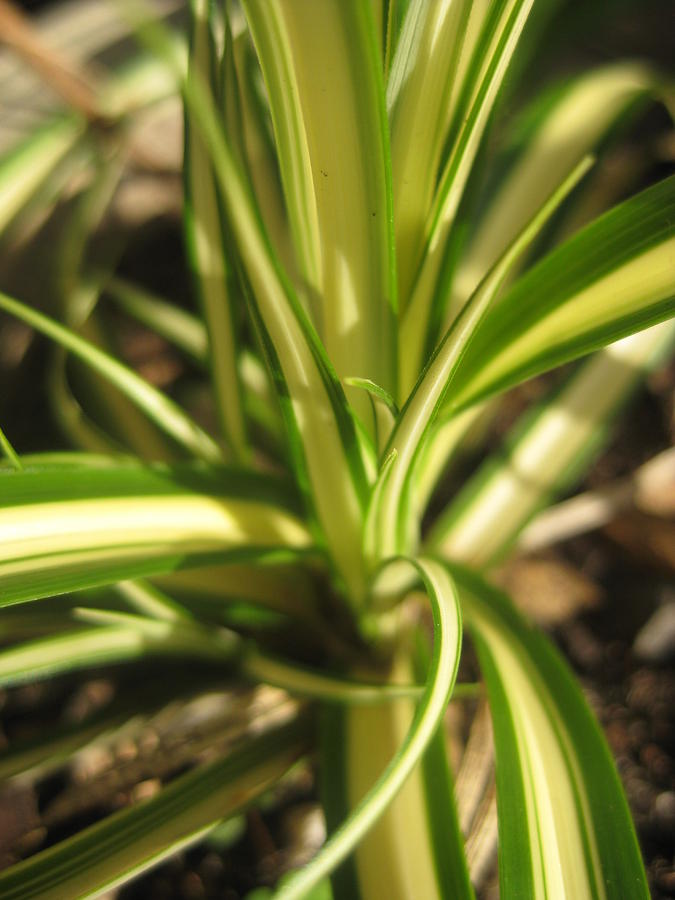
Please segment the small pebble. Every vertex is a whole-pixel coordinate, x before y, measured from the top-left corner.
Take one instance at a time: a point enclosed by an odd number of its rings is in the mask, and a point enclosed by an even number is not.
[[[222,859],[216,852],[210,852],[199,862],[199,873],[205,882],[215,882],[222,877],[225,867]]]
[[[202,900],[206,895],[203,882],[196,872],[189,872],[181,879],[181,894],[184,900]]]
[[[161,788],[161,781],[158,779],[148,779],[135,785],[131,792],[132,803],[135,803],[149,799],[157,794]]]
[[[663,746],[675,745],[675,723],[661,719],[651,722],[651,736],[655,742]]]
[[[654,792],[652,787],[649,783],[638,777],[631,775],[625,779],[626,791],[630,799],[632,809],[636,812],[647,813],[651,810],[654,797]]]
[[[614,702],[606,705],[606,713],[608,721],[612,722],[619,721],[624,722],[630,718],[630,713],[623,703]]]
[[[615,640],[607,644],[604,650],[605,659],[610,663],[616,663],[620,662],[624,659],[626,652],[626,645],[623,641]]]
[[[633,644],[633,651],[638,658],[647,662],[662,663],[667,661],[675,656],[675,602],[668,602],[657,609],[638,633]]]
[[[605,730],[606,738],[614,754],[626,753],[630,750],[632,743],[629,731],[622,722],[610,721]]]
[[[646,743],[649,737],[649,729],[646,723],[641,720],[635,720],[628,726],[628,731],[633,749],[638,750]]]
[[[652,711],[657,688],[656,679],[651,672],[644,670],[640,670],[632,677],[627,699],[628,705],[633,711],[648,713]]]
[[[675,832],[675,791],[666,791],[658,795],[654,803],[653,812],[655,824],[667,831],[671,832]]]
[[[658,880],[658,885],[660,889],[671,894],[675,894],[675,870],[659,873]]]
[[[668,720],[672,717],[673,707],[673,700],[657,700],[652,704],[651,714],[654,719]]]
[[[567,647],[570,655],[582,669],[589,673],[599,670],[603,664],[603,649],[590,630],[584,625],[578,622],[573,622],[565,627]]]

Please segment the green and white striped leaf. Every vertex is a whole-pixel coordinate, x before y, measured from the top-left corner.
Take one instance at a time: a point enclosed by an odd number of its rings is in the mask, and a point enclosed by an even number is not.
[[[379,458],[387,444],[399,415],[399,411],[393,397],[384,389],[370,380],[356,377],[344,379],[345,384],[364,390],[368,395],[371,404],[373,444],[376,460]]]
[[[445,416],[439,415],[423,445],[415,471],[415,480],[414,493],[417,509],[422,513],[427,507],[448,468],[466,452],[471,453],[480,442],[494,410],[490,405],[477,404],[457,414]]]
[[[260,220],[247,183],[209,97],[198,85],[180,81],[188,104],[209,148],[234,237],[251,290],[248,295],[255,324],[261,333],[272,374],[279,391],[300,482],[309,496],[335,565],[355,603],[364,596],[366,578],[360,555],[360,536],[366,480],[354,423],[348,410],[342,389],[315,333],[303,312],[298,299],[280,269]],[[181,79],[180,62],[165,31],[155,23],[149,23],[135,7],[127,6],[126,11],[134,22],[140,37],[173,67],[177,78]],[[335,476],[330,479],[323,477],[327,466]]]
[[[372,706],[393,701],[405,697],[419,697],[422,692],[422,687],[412,683],[398,684],[358,681],[286,661],[253,650],[241,660],[238,671],[245,676],[283,689],[295,695],[334,704],[357,705]]]
[[[467,79],[468,73],[472,78],[471,96],[475,96],[477,88],[476,71],[469,69],[477,55],[484,52],[485,29],[488,21],[488,14],[490,10],[491,0],[472,0],[470,8],[452,88],[451,107],[455,114],[452,124],[456,130],[459,126],[460,122],[456,114],[460,98],[465,105],[468,100],[469,85]]]
[[[32,739],[15,741],[0,754],[0,779],[4,784],[8,779],[18,777],[29,780],[46,775],[64,765],[79,750],[106,733],[118,728],[128,721],[130,716],[139,713],[142,704],[130,711],[128,704],[124,707],[117,706],[110,710],[106,709],[88,721],[54,726],[46,734],[44,730]]]
[[[74,150],[85,133],[86,123],[80,116],[71,115],[60,117],[31,134],[0,160],[0,234],[4,230],[67,155]]]
[[[185,118],[185,151],[184,172],[185,194],[184,217],[185,235],[195,283],[200,298],[208,335],[209,361],[219,416],[228,445],[235,460],[246,461],[249,453],[243,410],[242,395],[237,363],[238,359],[235,314],[232,296],[232,274],[226,258],[224,237],[216,182],[208,149],[198,128],[191,120],[191,113],[188,106]],[[187,80],[199,79],[205,90],[213,89],[216,75],[215,51],[211,32],[208,0],[191,0],[191,43]]]
[[[189,467],[93,466],[69,471],[59,467],[0,472],[0,606],[67,591],[175,570],[183,566],[225,558],[242,558],[308,550],[312,544],[308,533],[275,481],[237,471],[216,470],[212,473]]]
[[[296,255],[311,307],[315,309],[321,282],[321,244],[317,206],[305,123],[303,117],[301,94],[283,4],[270,4],[260,0],[244,0],[243,6],[267,88],[285,199]]]
[[[452,778],[448,765],[445,726],[441,724],[415,770],[388,809],[357,850],[353,862],[345,864],[331,876],[336,900],[347,898],[377,899],[384,894],[394,900],[405,900],[410,897],[471,898],[473,893],[468,877],[463,838],[458,827]],[[324,773],[322,789],[330,826],[338,824],[348,814],[350,800],[354,805],[373,783],[402,744],[414,714],[412,702],[389,703],[362,710],[350,709],[342,711],[324,710],[321,739],[323,749],[331,763],[329,772]],[[414,669],[422,683],[425,679],[429,653],[426,635],[410,635],[418,650],[407,639],[396,656],[389,672],[389,684],[409,679]],[[363,746],[370,748],[368,754],[363,753]],[[411,656],[417,657],[413,667]]]
[[[113,300],[129,315],[163,337],[200,368],[206,368],[208,364],[208,338],[205,324],[195,316],[152,292],[117,276],[105,283],[105,294]],[[246,416],[273,441],[281,443],[283,428],[276,399],[273,395],[267,372],[259,358],[243,347],[238,355],[238,373],[244,392],[243,400]]]
[[[416,767],[440,726],[456,677],[461,641],[461,620],[453,583],[444,566],[425,557],[412,563],[423,583],[433,610],[434,646],[424,691],[411,722],[410,708],[390,703],[385,710],[351,708],[348,713],[349,723],[346,733],[331,728],[324,745],[324,763],[328,768],[324,779],[329,826],[335,825],[351,807],[348,817],[333,831],[326,844],[310,864],[292,877],[278,891],[279,900],[298,898],[339,866],[358,845],[354,870],[346,876],[342,871],[335,883],[336,896],[369,898],[423,896],[427,898],[453,896],[443,878],[448,874],[433,862],[433,850],[415,839],[415,825],[425,826],[425,813],[419,809],[419,785],[408,788]],[[392,746],[392,725],[386,710],[399,720],[399,744]],[[395,840],[403,821],[408,849]],[[378,751],[391,748],[393,756],[387,762]],[[370,752],[364,755],[364,737],[367,733]]]
[[[123,581],[116,584],[113,588],[133,610],[137,614],[147,618],[168,622],[182,622],[187,623],[194,622],[194,618],[190,611],[151,583],[140,579],[132,581]]]
[[[119,624],[104,625],[92,628],[81,628],[27,642],[0,650],[0,686],[7,687],[86,668],[130,662],[154,656],[189,658],[221,663],[231,663],[240,645],[233,634],[223,631],[218,635],[183,624],[145,620],[141,629],[135,622],[121,620]]]
[[[197,456],[210,462],[222,461],[221,452],[217,444],[173,401],[119,361],[49,317],[0,292],[0,309],[21,320],[56,342],[69,351],[113,384],[138,406],[154,422],[175,440]]]
[[[450,408],[458,409],[625,336],[672,316],[675,311],[675,268],[672,261],[675,250],[675,176],[661,182],[616,207],[583,229],[547,256],[515,283],[495,308],[488,312],[463,361],[447,401]]]
[[[224,119],[226,131],[233,145],[241,148],[242,162],[248,173],[263,221],[275,251],[296,288],[303,303],[307,306],[304,284],[311,283],[311,277],[300,275],[299,265],[281,180],[268,101],[251,35],[244,22],[243,17],[239,17],[242,30],[227,40],[231,30],[226,29],[226,41],[222,66],[223,70],[225,115]],[[234,27],[237,21],[230,17],[229,26]]]
[[[50,203],[60,194],[73,171],[71,163],[81,170],[89,168],[90,153],[86,153],[86,159],[77,159],[77,153],[85,150],[87,123],[79,113],[72,110],[39,125],[35,130],[21,138],[0,160],[0,233],[49,185],[47,192]],[[100,91],[100,108],[112,122],[130,114],[137,114],[172,95],[173,80],[165,64],[151,58],[136,57],[110,74]],[[55,171],[63,175],[50,184]]]
[[[431,218],[429,240],[436,241],[448,229],[454,218],[483,134],[496,101],[505,76],[532,8],[532,0],[499,0],[491,8],[479,7],[478,14],[483,16],[480,26],[480,32],[461,88],[463,96],[458,99],[456,115],[458,123],[457,134],[440,179]]]
[[[238,747],[224,758],[179,777],[155,797],[116,814],[0,874],[0,894],[7,900],[72,900],[85,897],[93,897],[122,884],[176,852],[192,845],[204,837],[220,822],[247,806],[282,777],[307,749],[309,731],[307,719],[298,720],[278,726]]]
[[[427,810],[428,828],[433,844],[438,883],[444,886],[447,894],[454,897],[474,898],[474,891],[470,879],[464,836],[460,827],[452,766],[449,758],[450,744],[446,725],[444,720],[432,739],[422,760],[421,771]],[[420,632],[416,636],[415,668],[418,680],[424,680],[429,663],[429,645],[427,635]],[[451,699],[460,699],[464,690],[480,689],[480,685],[455,684]]]
[[[376,11],[375,16],[376,28],[379,24],[382,35],[382,50],[384,75],[386,83],[396,51],[402,26],[409,5],[411,0],[372,0]]]
[[[209,97],[197,84],[183,83],[187,102],[209,148],[228,218],[250,289],[248,296],[251,313],[264,345],[272,375],[281,399],[299,479],[310,500],[334,562],[354,602],[358,603],[365,591],[365,580],[360,553],[361,531],[366,478],[355,428],[342,389],[329,361],[291,286],[281,271],[259,217],[247,183]],[[141,35],[167,60],[173,60],[173,51],[164,31],[141,20],[138,25]],[[332,472],[333,478],[325,479],[326,467]]]
[[[460,590],[465,618],[477,648],[479,661],[487,686],[495,734],[499,831],[499,869],[502,898],[533,898],[558,897],[591,898],[618,897],[629,891],[631,898],[647,898],[649,894],[640,853],[626,800],[606,741],[575,680],[554,647],[521,619],[506,597],[469,572],[453,570]]]
[[[523,115],[526,126],[518,128],[516,146],[506,151],[507,170],[500,182],[490,184],[490,200],[457,266],[446,311],[446,324],[450,323],[490,267],[536,208],[586,154],[599,148],[633,109],[640,108],[650,96],[654,96],[660,87],[658,77],[645,65],[620,61],[581,75],[565,84],[562,90],[558,84],[536,103],[536,107]]]
[[[20,471],[24,468],[18,455],[1,427],[0,429],[0,450],[15,470]]]
[[[503,281],[513,265],[590,166],[590,160],[584,160],[540,209],[483,280],[437,349],[402,411],[385,452],[396,450],[396,457],[388,468],[381,470],[381,487],[369,515],[374,523],[374,546],[366,548],[378,559],[408,549],[412,538],[411,488],[415,466],[424,440],[470,350],[476,334],[494,302]]]
[[[402,397],[406,397],[423,365],[433,307],[441,302],[443,291],[439,281],[444,257],[448,248],[448,239],[482,140],[506,73],[533,5],[533,0],[499,0],[495,3],[479,7],[477,14],[482,20],[469,22],[469,26],[480,31],[454,111],[456,123],[451,149],[439,181],[426,229],[424,252],[414,284],[412,295],[401,324],[400,345]]]
[[[206,367],[208,360],[208,335],[204,322],[196,316],[143,287],[116,276],[107,280],[104,286],[104,295],[114,301],[124,312],[160,335],[180,350],[191,360],[202,367]]]
[[[387,84],[387,102],[390,125],[397,259],[398,287],[402,311],[406,304],[424,245],[428,217],[435,191],[440,164],[452,112],[451,101],[456,72],[471,4],[466,0],[412,0],[407,10]]]
[[[52,353],[51,368],[47,379],[49,395],[57,417],[75,445],[89,450],[129,448],[143,459],[166,462],[176,458],[177,450],[140,408],[106,378],[77,360],[68,367],[69,355],[66,347],[55,347]],[[115,348],[114,340],[98,320],[95,309],[101,290],[100,279],[86,274],[86,258],[91,239],[107,213],[124,171],[124,159],[121,141],[115,137],[106,157],[95,162],[90,183],[75,200],[65,220],[55,252],[58,261],[56,269],[60,318],[84,339],[111,355]],[[104,269],[113,269],[122,250],[118,241],[108,241],[99,265]],[[96,410],[98,422],[106,422],[102,430],[87,415],[87,410]],[[76,393],[82,398],[83,406],[79,403]]]
[[[287,204],[302,211],[305,233],[301,249],[319,276],[310,286],[318,291],[318,308],[310,301],[315,324],[339,376],[367,377],[396,394],[395,293],[394,249],[391,223],[392,195],[381,61],[369,4],[326,0],[301,5],[284,0],[271,7],[267,3],[247,2],[245,6],[268,87]],[[363,421],[367,421],[367,398],[353,390],[349,395]]]
[[[648,372],[675,346],[675,322],[667,322],[625,338],[602,351],[583,364],[554,395],[526,414],[511,432],[506,444],[468,480],[433,527],[426,543],[449,558],[482,567],[494,563],[509,550],[520,531],[534,514],[557,495],[572,487],[611,435],[611,425]]]
[[[70,443],[84,452],[107,454],[121,453],[125,450],[118,441],[89,417],[75,396],[69,384],[66,372],[67,352],[58,347],[53,357],[50,375],[47,386],[47,394],[55,421]]]
[[[297,559],[270,561],[263,565],[256,564],[255,560],[248,562],[228,562],[221,564],[184,568],[153,578],[153,582],[202,618],[217,618],[229,602],[241,601],[282,613],[299,620],[309,619],[316,614],[317,602],[315,589],[308,568],[300,564],[303,560]]]

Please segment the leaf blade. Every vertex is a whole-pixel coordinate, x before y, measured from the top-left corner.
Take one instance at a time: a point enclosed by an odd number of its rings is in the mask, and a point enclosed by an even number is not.
[[[318,215],[306,130],[302,112],[300,91],[283,6],[279,4],[271,6],[256,0],[245,0],[243,6],[267,87],[278,155],[292,235],[302,274],[311,291],[319,292],[321,281],[321,248]]]
[[[427,542],[449,558],[482,567],[494,563],[508,551],[522,528],[535,513],[554,497],[571,488],[611,433],[611,425],[644,377],[675,345],[675,323],[668,322],[620,340],[582,364],[553,396],[526,413],[516,425],[506,444],[495,457],[490,458],[462,488],[431,529]]]
[[[280,726],[245,744],[226,757],[180,777],[150,800],[115,814],[75,836],[0,874],[0,890],[6,898],[52,900],[80,897],[91,897],[122,883],[160,862],[170,854],[195,843],[223,819],[239,811],[283,775],[306,749],[308,735],[307,719]]]
[[[219,663],[232,662],[238,645],[232,635],[222,632],[219,639],[212,640],[209,633],[201,634],[195,629],[177,627],[175,623],[153,622],[140,629],[127,622],[121,624],[79,629],[30,641],[0,650],[0,685],[8,687],[82,669],[131,662],[154,656],[164,656],[215,661]]]
[[[185,189],[184,218],[185,235],[194,280],[201,303],[207,327],[209,351],[208,357],[222,428],[235,460],[246,461],[250,456],[243,411],[242,393],[237,365],[238,351],[232,295],[232,277],[225,255],[225,242],[214,176],[208,151],[197,126],[193,123],[189,106],[185,110],[185,139],[184,179]],[[187,80],[200,78],[205,90],[213,88],[215,60],[208,5],[204,0],[191,0],[191,45],[189,50]]]
[[[367,481],[355,427],[340,384],[320,342],[275,255],[260,218],[248,184],[211,99],[198,83],[186,83],[172,43],[166,32],[132,6],[126,6],[140,38],[172,67],[210,152],[214,168],[244,272],[252,290],[247,292],[251,316],[265,348],[270,372],[282,403],[293,460],[310,509],[315,513],[335,564],[355,605],[364,597],[366,576],[360,564],[360,538]],[[322,475],[328,464],[337,476],[327,481]]]
[[[620,62],[601,67],[578,77],[561,89],[557,86],[523,117],[526,121],[513,147],[505,151],[507,172],[497,185],[490,185],[491,198],[459,263],[453,280],[446,316],[447,323],[455,316],[480,279],[508,243],[509,236],[515,233],[535,207],[586,153],[598,151],[616,126],[632,110],[658,92],[659,80],[656,74],[642,64]]]
[[[376,506],[370,513],[379,523],[379,546],[375,547],[375,554],[388,555],[407,550],[414,526],[411,504],[411,489],[415,468],[423,443],[449,392],[454,393],[456,380],[462,369],[485,320],[494,306],[502,282],[516,261],[590,166],[592,160],[584,159],[572,172],[519,234],[482,281],[437,348],[405,405],[390,439],[387,450],[397,450],[397,456],[387,470],[381,469],[381,489]]]
[[[294,900],[301,897],[344,860],[379,817],[407,779],[439,726],[456,678],[461,640],[461,619],[452,581],[443,566],[433,560],[421,558],[411,562],[423,581],[433,609],[435,638],[432,659],[423,696],[412,724],[399,751],[373,786],[310,864],[292,876],[277,893],[279,900]]]
[[[216,443],[179,407],[169,398],[116,359],[82,338],[69,329],[52,319],[1,292],[0,293],[0,309],[18,318],[67,349],[126,394],[146,415],[168,434],[199,457],[211,462],[219,462],[222,458],[222,454]]]
[[[394,197],[394,216],[397,239],[398,284],[402,311],[407,300],[426,235],[426,225],[435,190],[442,152],[450,122],[452,91],[469,12],[470,4],[461,0],[440,4],[431,0],[413,0],[406,13],[387,85],[387,102],[390,121],[393,180],[397,188]]]
[[[216,559],[252,558],[309,549],[312,538],[283,499],[284,493],[277,482],[235,470],[221,470],[219,477],[194,467],[146,467],[129,465],[125,466],[88,467],[70,472],[66,481],[62,467],[26,468],[22,473],[1,472],[2,498],[0,509],[0,603],[7,604],[146,575],[169,572],[180,567]]]
[[[278,5],[280,14],[278,24],[283,32],[299,102],[294,114],[302,116],[306,151],[303,155],[304,193],[312,192],[317,221],[317,239],[320,243],[319,298],[313,320],[339,376],[368,377],[394,394],[396,389],[396,349],[394,337],[395,285],[393,235],[391,224],[391,178],[380,57],[373,26],[370,5],[323,0],[301,7],[285,0]],[[366,399],[353,392],[349,395],[365,422]],[[279,93],[277,76],[270,83],[272,100]],[[324,115],[327,104],[332,115]]]
[[[401,386],[405,396],[413,385],[417,374],[424,361],[423,357],[434,306],[439,302],[437,295],[444,256],[447,251],[449,237],[481,143],[505,76],[532,8],[534,0],[500,0],[495,3],[476,6],[477,16],[466,27],[479,32],[472,50],[460,96],[456,100],[455,116],[459,123],[444,169],[440,177],[427,227],[425,247],[413,288],[412,296],[401,324],[401,359],[402,363]],[[463,70],[461,58],[458,66]]]
[[[452,405],[459,408],[622,337],[670,317],[675,309],[675,276],[672,264],[675,235],[672,219],[675,208],[675,177],[671,177],[614,208],[558,247],[516,282],[496,309],[489,313],[465,360],[464,372],[458,374]]]
[[[650,896],[630,813],[607,744],[577,684],[557,652],[539,633],[528,627],[503,595],[474,575],[453,566],[461,590],[467,622],[474,635],[493,710],[497,756],[497,781],[500,830],[500,880],[503,897],[559,895],[581,897],[613,896],[629,885],[636,898]]]

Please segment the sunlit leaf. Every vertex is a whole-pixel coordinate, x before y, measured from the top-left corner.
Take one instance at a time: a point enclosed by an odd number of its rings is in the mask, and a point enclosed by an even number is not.
[[[407,549],[411,535],[410,492],[412,476],[421,446],[449,390],[454,393],[454,382],[474,344],[476,334],[494,302],[503,281],[513,265],[555,210],[588,169],[589,160],[582,162],[522,231],[483,280],[437,349],[407,402],[392,434],[387,449],[397,451],[397,456],[386,473],[381,473],[380,478],[388,481],[383,485],[379,505],[372,513],[378,521],[378,552],[386,556]]]
[[[456,571],[465,617],[473,637],[490,698],[496,744],[498,807],[500,832],[499,863],[501,894],[504,898],[566,896],[578,898],[620,895],[629,885],[632,898],[649,897],[644,870],[630,814],[608,746],[573,676],[550,644],[520,618],[506,598],[470,573]]]
[[[475,37],[475,46],[468,62],[460,95],[456,98],[454,136],[449,154],[439,181],[426,229],[424,252],[414,284],[412,296],[401,324],[401,380],[402,396],[406,397],[423,363],[433,305],[443,301],[437,291],[449,234],[458,210],[489,119],[510,63],[533,5],[533,0],[498,0],[490,4],[476,4],[476,17],[470,17],[467,27]],[[464,68],[460,57],[460,72]]]
[[[393,237],[391,230],[391,190],[381,65],[368,4],[323,0],[302,6],[282,0],[271,15],[268,3],[245,3],[270,95],[288,207],[303,210],[305,235],[301,250],[318,270],[309,286],[318,292],[314,321],[338,376],[368,377],[392,393],[396,392],[396,351],[394,335],[395,287]],[[353,391],[349,396],[365,422],[368,399]]]
[[[436,523],[428,537],[429,545],[439,548],[447,557],[482,566],[493,562],[505,554],[524,525],[543,505],[572,486],[606,441],[616,416],[622,410],[646,372],[658,364],[675,345],[675,324],[668,322],[623,339],[602,351],[574,372],[558,391],[529,411],[513,429],[506,444],[468,480]]]
[[[526,127],[519,126],[517,143],[507,151],[506,173],[496,187],[492,183],[490,199],[458,263],[446,312],[448,323],[455,316],[482,277],[539,203],[565,177],[584,155],[601,145],[631,110],[641,108],[649,97],[657,92],[659,85],[658,77],[644,65],[622,62],[608,65],[559,85],[537,100],[535,109],[527,112]]]
[[[675,308],[675,269],[672,264],[675,241],[675,177],[671,177],[614,208],[560,246],[517,281],[494,309],[489,312],[464,359],[448,402],[456,409],[493,393],[671,316]]]
[[[76,116],[62,116],[30,135],[12,151],[0,160],[0,232],[6,227],[57,165],[76,145],[85,131],[85,122]]]
[[[129,662],[153,656],[163,656],[198,659],[221,663],[230,662],[239,646],[232,635],[222,631],[220,638],[210,639],[208,631],[202,634],[196,629],[165,622],[151,622],[147,619],[144,628],[140,629],[126,622],[116,625],[76,629],[64,634],[53,635],[0,650],[0,685],[7,687],[79,669]]]
[[[187,102],[208,146],[234,238],[251,291],[247,294],[254,326],[259,333],[282,406],[298,479],[319,522],[335,565],[356,603],[362,602],[365,590],[365,575],[360,555],[361,530],[366,488],[366,477],[355,427],[340,384],[314,329],[308,320],[295,293],[280,268],[258,215],[250,190],[210,99],[198,84],[182,83]],[[138,10],[129,9],[143,38],[181,74],[173,49],[164,31],[138,15]],[[326,465],[330,467],[334,478],[324,479]]]
[[[434,646],[424,691],[407,732],[395,754],[374,783],[356,797],[349,797],[356,804],[347,818],[331,835],[325,845],[311,862],[280,888],[278,896],[284,900],[301,897],[327,874],[334,870],[363,839],[384,813],[407,781],[439,726],[456,678],[461,641],[461,622],[455,589],[452,580],[443,566],[433,560],[422,558],[411,562],[422,581],[432,607],[434,624]],[[374,858],[364,855],[362,868],[357,876],[368,896],[381,896],[388,891],[384,886],[389,873]],[[425,884],[433,884],[437,876],[435,871],[426,871]],[[351,752],[362,753],[363,743],[359,740]],[[334,747],[331,756],[340,751],[339,747]],[[439,896],[444,896],[442,884],[439,889]]]
[[[220,470],[217,475],[189,467],[173,468],[113,465],[73,470],[65,481],[63,468],[25,468],[24,472],[0,472],[0,604],[7,604],[136,577],[157,574],[202,561],[272,554],[277,551],[308,549],[311,537],[283,500],[284,492],[273,482],[259,476]]]
[[[387,86],[387,98],[391,135],[392,171],[395,186],[394,206],[397,253],[398,284],[402,311],[405,307],[424,245],[426,228],[452,112],[451,100],[456,72],[471,4],[465,0],[439,3],[434,0],[411,0],[396,48]]]

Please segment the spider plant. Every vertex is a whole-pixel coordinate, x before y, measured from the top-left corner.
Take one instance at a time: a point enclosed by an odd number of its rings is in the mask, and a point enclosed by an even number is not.
[[[276,0],[241,0],[239,5],[192,0],[187,59],[175,39],[131,4],[138,36],[177,84],[185,103],[185,238],[200,311],[193,314],[118,278],[87,268],[86,236],[109,199],[114,155],[102,160],[82,197],[61,298],[67,325],[3,293],[0,309],[30,325],[87,368],[105,403],[122,402],[152,422],[151,445],[130,421],[114,438],[77,408],[64,378],[55,402],[81,451],[22,457],[2,433],[7,462],[0,474],[0,597],[12,643],[0,652],[0,684],[5,686],[92,666],[165,659],[202,661],[226,678],[273,684],[299,698],[291,713],[224,756],[178,777],[153,798],[117,813],[0,874],[2,897],[79,898],[108,890],[195,841],[260,797],[301,759],[316,759],[329,838],[309,864],[283,878],[275,897],[445,898],[473,896],[444,719],[456,682],[464,632],[475,650],[494,728],[500,883],[503,898],[649,896],[630,814],[605,740],[570,669],[553,646],[490,582],[490,568],[513,551],[519,533],[538,511],[578,482],[640,380],[673,348],[675,178],[657,183],[579,226],[575,214],[595,204],[594,169],[621,124],[664,92],[660,77],[646,65],[618,62],[570,79],[539,96],[510,130],[494,115],[535,5],[532,0]],[[209,380],[217,428],[207,429],[183,406],[106,350],[91,330],[99,293],[169,341]],[[507,440],[436,513],[443,475],[467,445],[479,441],[501,395],[521,382],[576,360],[551,392],[517,422]],[[2,195],[7,221],[47,175],[53,155],[71,151],[83,130],[73,117],[31,140],[3,164],[4,184],[22,187]],[[14,775],[74,751],[96,737],[88,725],[4,754],[4,771]]]

